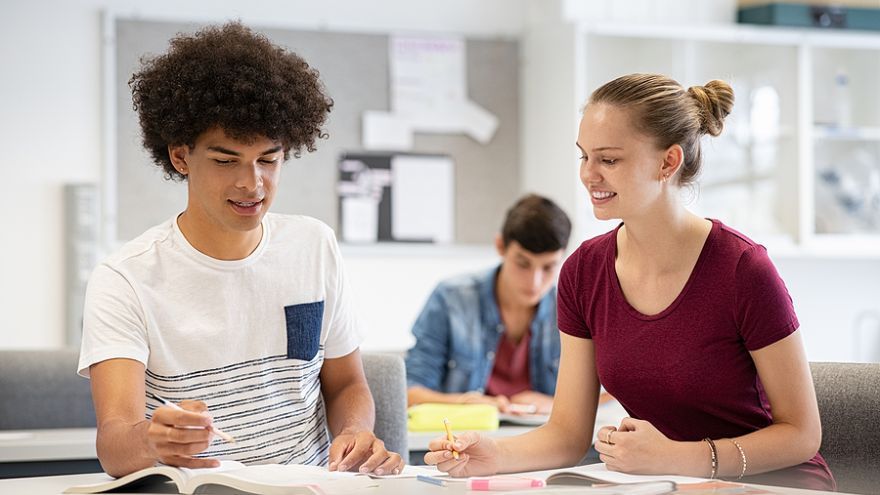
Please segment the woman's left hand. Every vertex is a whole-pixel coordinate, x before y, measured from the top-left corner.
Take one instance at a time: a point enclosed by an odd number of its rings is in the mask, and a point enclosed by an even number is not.
[[[595,448],[599,453],[600,460],[606,464],[609,470],[635,474],[671,474],[677,471],[671,460],[676,442],[666,437],[649,422],[626,417],[622,421],[619,428],[608,426],[602,427],[597,433]]]

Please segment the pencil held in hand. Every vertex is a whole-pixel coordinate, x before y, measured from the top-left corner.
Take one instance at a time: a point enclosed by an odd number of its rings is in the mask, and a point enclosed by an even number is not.
[[[162,403],[164,405],[172,408],[178,410],[185,410],[173,402],[168,400],[150,392],[146,392],[146,395],[151,398]],[[210,426],[209,429],[218,436],[227,442],[235,444],[236,442],[235,438],[228,434],[213,426]]]
[[[447,439],[450,443],[454,443],[455,439],[452,433],[448,418],[444,418],[443,422],[447,437]],[[452,447],[452,452],[453,458],[457,460],[460,458],[459,452]]]

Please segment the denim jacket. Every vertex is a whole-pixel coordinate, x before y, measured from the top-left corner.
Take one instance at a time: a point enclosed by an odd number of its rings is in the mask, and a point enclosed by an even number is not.
[[[412,329],[417,342],[407,353],[406,364],[408,386],[418,385],[445,393],[461,393],[471,391],[484,391],[494,365],[495,353],[504,330],[495,295],[495,281],[500,266],[483,273],[461,276],[441,282],[430,296]],[[556,290],[554,286],[541,300],[530,326],[529,359],[530,384],[533,390],[550,395],[554,395],[560,355],[560,342],[556,313]]]

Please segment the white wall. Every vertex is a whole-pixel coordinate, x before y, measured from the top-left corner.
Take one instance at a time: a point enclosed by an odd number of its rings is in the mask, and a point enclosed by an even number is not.
[[[880,259],[848,259],[813,257],[774,256],[772,246],[769,252],[791,294],[800,323],[808,358],[813,361],[865,361],[880,362]]]
[[[399,351],[408,349],[414,342],[410,329],[432,290],[439,281],[455,274],[487,270],[499,262],[493,246],[419,246],[415,249],[407,245],[375,247],[365,246],[342,246],[342,253],[358,313],[363,319],[366,336],[362,348],[366,350]]]
[[[409,0],[333,1],[266,1],[244,2],[200,0],[139,2],[132,0],[8,0],[0,4],[0,15],[5,21],[0,34],[0,141],[2,176],[0,196],[4,202],[4,226],[0,247],[0,313],[4,318],[0,333],[0,348],[44,348],[61,346],[64,334],[63,253],[61,185],[72,182],[98,182],[101,178],[101,10],[111,6],[119,12],[178,19],[215,20],[238,17],[253,24],[322,27],[369,31],[410,30],[515,35],[525,32],[528,16],[546,5],[530,0],[449,0],[442,2]],[[366,349],[404,349],[410,344],[409,327],[435,282],[450,274],[487,267],[496,259],[490,248],[428,249],[410,253],[344,247],[350,278],[370,332]],[[871,316],[855,321],[866,311],[880,314],[880,258],[857,260],[774,257],[794,297],[811,360],[849,360],[859,356],[853,329],[859,325],[863,332],[880,334],[880,320]],[[572,190],[556,191],[545,183],[540,168],[527,168],[522,173],[524,190],[536,189],[562,199],[569,208],[579,209],[587,202],[573,199]],[[554,4],[554,11],[572,15],[572,1]],[[725,14],[702,10],[697,16],[717,21]],[[523,102],[524,112],[541,110],[532,102]],[[527,155],[538,161],[542,154],[532,148]],[[593,19],[604,14],[593,11],[581,14]],[[620,16],[618,6],[608,11]],[[585,212],[575,211],[572,216],[583,217]],[[524,84],[542,84],[536,78]]]

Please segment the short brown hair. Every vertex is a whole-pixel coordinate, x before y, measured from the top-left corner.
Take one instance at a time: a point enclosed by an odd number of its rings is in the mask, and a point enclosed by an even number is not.
[[[199,135],[215,127],[221,128],[231,137],[247,142],[260,135],[281,143],[286,161],[291,151],[298,157],[303,149],[315,151],[315,139],[328,137],[321,129],[334,102],[325,93],[317,71],[309,66],[301,57],[274,44],[267,38],[235,21],[224,25],[207,27],[192,35],[179,34],[170,41],[170,48],[165,54],[142,61],[142,68],[130,78],[134,109],[138,112],[144,147],[149,151],[155,164],[163,168],[167,179],[181,180],[186,178],[172,166],[168,152],[168,145],[194,145]]]
[[[571,228],[571,223],[565,212],[549,199],[535,194],[529,194],[518,200],[507,212],[502,229],[502,238],[505,248],[512,241],[516,241],[525,249],[533,253],[542,253],[560,250],[566,247],[569,239]]]
[[[678,144],[684,149],[684,161],[678,181],[682,185],[692,183],[700,173],[701,155],[700,138],[706,134],[717,136],[722,132],[724,120],[731,112],[734,102],[733,90],[727,82],[713,79],[703,86],[693,86],[686,90],[675,80],[659,74],[640,74],[636,73],[620,77],[609,82],[594,91],[588,103],[605,103],[621,107],[629,111],[636,127],[641,131],[655,138],[660,149]]]

